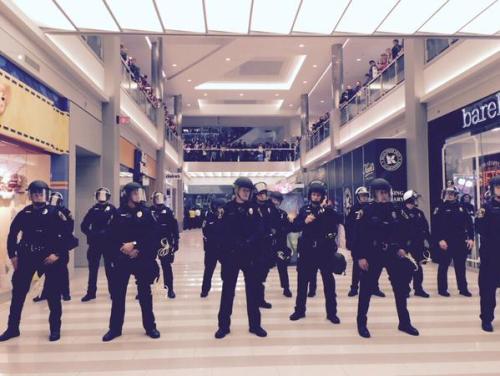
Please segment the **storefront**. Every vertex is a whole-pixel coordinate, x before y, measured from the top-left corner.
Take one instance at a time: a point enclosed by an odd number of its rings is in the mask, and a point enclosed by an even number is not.
[[[69,105],[67,100],[40,82],[10,61],[0,55],[0,293],[11,288],[10,279],[12,272],[6,249],[7,239],[10,223],[17,213],[30,202],[26,191],[29,183],[38,179],[46,181],[52,189],[61,192],[67,201],[69,168],[68,150],[69,146]]]
[[[452,184],[460,190],[461,196],[468,194],[472,197],[472,203],[477,209],[484,201],[490,178],[500,173],[500,91],[478,101],[429,122],[429,159],[430,193],[431,206],[435,207],[440,201],[443,187]],[[471,254],[470,263],[476,265],[478,257],[477,249]]]
[[[334,203],[338,211],[347,214],[354,203],[354,193],[357,187],[370,184],[368,183],[375,178],[385,178],[390,182],[393,188],[393,196],[396,201],[400,201],[407,188],[406,149],[406,139],[376,139],[352,151],[345,153],[314,170],[308,170],[304,180],[305,185],[316,178],[326,182],[329,188],[328,196]]]

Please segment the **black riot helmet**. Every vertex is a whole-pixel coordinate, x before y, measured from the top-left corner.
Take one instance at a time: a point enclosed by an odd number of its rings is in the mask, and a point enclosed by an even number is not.
[[[495,195],[495,187],[500,187],[500,175],[496,175],[490,180],[489,184],[491,196],[494,197]]]
[[[319,193],[321,196],[321,201],[323,201],[326,196],[327,190],[326,184],[322,181],[318,180],[313,180],[315,181],[310,182],[308,188],[308,200],[311,201],[311,194],[314,193]]]
[[[51,192],[49,200],[49,204],[52,206],[58,207],[62,206],[63,202],[64,199],[62,194],[59,192]]]
[[[259,182],[254,185],[255,193],[257,194],[266,193],[268,192],[267,185],[265,182]]]
[[[100,203],[104,203],[110,200],[111,196],[111,193],[109,189],[105,187],[101,187],[97,189],[95,193],[95,200]]]
[[[165,196],[162,192],[156,191],[151,195],[151,200],[154,206],[155,205],[161,205],[165,204]]]
[[[271,192],[270,193],[270,198],[273,199],[278,200],[276,201],[282,202],[283,200],[283,194],[281,192],[277,191],[273,191]]]
[[[211,210],[215,212],[216,211],[221,208],[226,204],[226,200],[224,198],[220,198],[220,197],[218,198],[213,198],[215,199],[211,200],[210,205]]]
[[[137,199],[140,200],[137,202],[133,201],[137,204],[147,201],[145,199],[145,193],[143,187],[139,183],[135,182],[130,182],[125,185],[122,190],[121,195],[122,198],[124,202],[125,202],[132,198],[133,193],[137,191],[138,193]]]
[[[41,180],[35,180],[30,183],[28,187],[28,191],[30,196],[30,198],[33,202],[33,195],[36,194],[42,194],[43,196],[43,201],[47,203],[49,195],[50,190],[48,184]]]
[[[447,200],[446,198],[447,194],[452,194],[454,197],[453,201],[457,199],[459,195],[459,191],[458,188],[453,185],[450,185],[444,189],[442,194],[442,198],[445,202]]]
[[[249,200],[250,200],[252,192],[253,188],[254,190],[254,185],[250,178],[244,177],[238,177],[233,184],[234,193],[240,200],[244,201],[239,194],[240,187],[241,188],[246,188],[250,190],[250,195],[248,199]]]
[[[389,196],[391,200],[392,198],[392,189],[391,185],[386,179],[380,178],[376,178],[371,181],[370,186],[370,194],[371,196],[375,201],[376,197],[376,192],[379,191],[384,191],[389,193]]]

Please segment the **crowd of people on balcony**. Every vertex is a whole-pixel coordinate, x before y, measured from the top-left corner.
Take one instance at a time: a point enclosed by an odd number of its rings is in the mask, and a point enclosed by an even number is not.
[[[240,140],[230,143],[197,140],[184,140],[184,161],[190,161],[228,162],[261,161],[265,162],[274,161],[293,161],[297,159],[299,155],[299,148],[300,138],[296,138],[291,141],[284,140],[283,142],[269,142],[254,144],[247,143]]]
[[[358,81],[353,85],[351,84],[347,85],[345,90],[342,93],[340,99],[340,105],[343,106],[359,93],[364,86],[368,85],[371,81],[377,77],[395,60],[404,52],[404,47],[402,43],[400,43],[399,39],[394,39],[392,48],[388,48],[383,52],[381,53],[380,58],[376,61],[372,59],[369,62],[368,72],[364,75],[364,82]]]
[[[127,67],[131,79],[137,84],[137,88],[143,93],[150,104],[156,109],[163,108],[165,117],[164,119],[167,129],[176,136],[178,136],[177,127],[172,117],[169,113],[167,108],[167,104],[154,94],[151,83],[150,83],[146,74],[141,74],[141,70],[137,63],[137,59],[129,55],[126,47],[122,44],[120,44],[120,56],[125,67]]]
[[[329,135],[330,125],[330,114],[331,113],[327,112],[319,118],[315,123],[310,124],[308,131],[309,144],[309,148],[311,148],[319,143]]]

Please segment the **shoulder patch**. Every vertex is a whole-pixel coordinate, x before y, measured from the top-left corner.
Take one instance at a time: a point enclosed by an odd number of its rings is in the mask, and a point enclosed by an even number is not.
[[[248,213],[251,215],[253,215],[253,209],[251,206],[248,210]]]
[[[483,218],[485,214],[485,210],[486,209],[482,208],[478,210],[476,214],[476,218]]]

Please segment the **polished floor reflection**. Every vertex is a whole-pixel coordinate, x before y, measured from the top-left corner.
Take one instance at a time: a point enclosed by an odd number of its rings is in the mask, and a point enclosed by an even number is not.
[[[382,274],[381,287],[388,295],[386,299],[374,298],[370,310],[369,325],[373,338],[368,340],[359,338],[355,326],[356,298],[347,298],[350,276],[338,277],[339,313],[342,324],[334,326],[325,319],[324,303],[320,287],[317,297],[308,300],[308,317],[294,324],[287,319],[293,310],[294,300],[281,295],[277,273],[274,269],[268,278],[267,298],[273,305],[272,310],[263,310],[263,325],[270,337],[263,339],[248,334],[245,304],[240,281],[234,308],[232,332],[225,340],[214,340],[213,335],[216,328],[221,285],[218,268],[214,277],[213,289],[207,300],[199,297],[203,269],[201,233],[198,229],[182,233],[181,248],[175,264],[176,299],[169,301],[160,285],[154,287],[155,311],[161,338],[153,341],[144,335],[138,303],[134,299],[137,290],[132,280],[129,286],[126,317],[123,336],[111,343],[101,343],[101,337],[107,330],[110,306],[105,287],[104,272],[100,273],[98,299],[88,303],[80,303],[86,281],[86,270],[78,269],[72,279],[72,301],[64,303],[62,340],[57,343],[48,343],[48,309],[45,303],[27,302],[21,326],[22,336],[0,345],[0,374],[61,375],[253,375],[337,375],[341,376],[364,375],[500,375],[500,323],[496,333],[488,334],[481,331],[478,316],[477,273],[468,274],[474,298],[466,298],[458,295],[450,274],[451,298],[436,297],[435,266],[427,266],[425,286],[433,297],[428,299],[412,297],[409,304],[413,322],[422,334],[419,338],[410,337],[397,331],[395,309],[386,274]],[[8,302],[0,305],[0,317],[2,329],[6,322]],[[295,269],[290,267],[292,286],[295,291]]]

